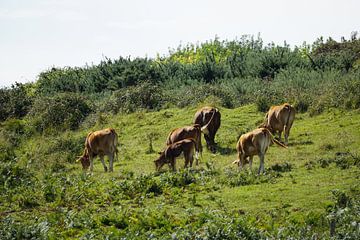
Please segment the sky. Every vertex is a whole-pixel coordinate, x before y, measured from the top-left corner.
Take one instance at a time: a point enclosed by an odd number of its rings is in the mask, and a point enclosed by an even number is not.
[[[81,67],[98,63],[106,57],[116,59],[120,57],[152,57],[168,55],[169,50],[188,43],[199,43],[212,40],[217,36],[220,40],[233,40],[244,35],[260,35],[264,42],[281,44],[285,41],[292,46],[300,45],[305,41],[312,44],[319,36],[339,40],[343,36],[349,40],[352,31],[360,31],[360,0],[354,0],[200,0],[41,0],[0,0],[0,87],[7,87],[16,82],[35,82],[39,73],[53,67]]]

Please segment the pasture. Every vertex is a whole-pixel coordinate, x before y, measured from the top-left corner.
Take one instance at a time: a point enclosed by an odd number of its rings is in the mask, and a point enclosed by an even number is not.
[[[265,156],[266,174],[258,176],[259,159],[255,155],[252,173],[245,171],[241,172],[232,163],[236,158],[235,146],[240,135],[255,128],[263,119],[264,114],[258,111],[255,105],[247,105],[233,109],[219,108],[222,115],[222,124],[215,138],[219,150],[214,154],[206,149],[204,137],[202,139],[204,150],[199,166],[195,166],[191,169],[183,169],[184,161],[182,156],[177,159],[177,172],[171,172],[166,165],[160,172],[155,172],[154,160],[165,146],[167,135],[172,129],[191,124],[197,107],[173,108],[150,112],[145,111],[128,114],[90,115],[77,130],[52,133],[30,135],[15,151],[16,158],[3,163],[0,214],[0,234],[3,239],[23,238],[44,239],[239,239],[289,238],[302,239],[310,238],[321,239],[330,237],[330,222],[336,222],[334,238],[355,239],[360,236],[360,111],[331,109],[310,117],[308,113],[298,113],[289,137],[289,148],[285,149],[272,145]],[[112,173],[105,173],[99,159],[95,160],[94,173],[83,172],[80,163],[75,162],[77,156],[81,154],[87,132],[113,126],[119,135],[119,154]]]

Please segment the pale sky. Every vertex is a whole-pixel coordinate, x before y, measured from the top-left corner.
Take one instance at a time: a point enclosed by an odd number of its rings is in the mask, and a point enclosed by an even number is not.
[[[318,36],[331,37],[338,41],[342,35],[348,40],[352,31],[360,31],[360,0],[216,0],[131,0],[127,1],[121,0],[0,0],[0,87],[9,86],[13,83],[35,81],[39,73],[52,67],[79,66],[97,64],[106,57],[116,59],[120,56],[143,57],[155,57],[158,52],[162,56],[168,53],[169,48],[176,48],[181,43],[199,43],[214,39],[216,35],[222,40],[233,40],[247,34],[256,36],[260,34],[265,43],[274,42],[281,45],[285,39],[291,46],[300,45],[305,41],[311,44]]]

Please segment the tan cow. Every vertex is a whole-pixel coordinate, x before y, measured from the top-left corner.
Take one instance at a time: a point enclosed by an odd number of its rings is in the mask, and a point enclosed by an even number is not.
[[[294,121],[295,117],[295,111],[294,107],[287,103],[285,103],[285,104],[277,106],[272,106],[267,113],[265,117],[264,122],[260,127],[264,127],[270,130],[272,134],[276,134],[278,131],[279,139],[281,142],[281,135],[284,130],[285,143],[287,146],[288,142],[288,138],[290,133],[290,130]]]
[[[113,170],[113,163],[114,157],[118,152],[117,148],[118,136],[115,131],[116,130],[109,128],[89,133],[85,141],[85,146],[83,154],[77,161],[81,161],[84,171],[90,166],[90,171],[93,171],[93,159],[97,156],[99,156],[104,168],[104,170],[106,173],[108,169],[104,161],[104,157],[106,154],[109,158],[109,171],[112,172]]]
[[[160,155],[158,159],[154,161],[155,165],[157,171],[159,171],[163,165],[167,163],[172,170],[175,171],[176,169],[176,157],[178,157],[182,152],[184,153],[185,163],[185,168],[189,166],[188,165],[190,162],[190,167],[192,167],[194,151],[196,148],[196,143],[194,139],[185,139],[171,144],[166,147],[165,150],[159,153]]]
[[[238,141],[237,144],[238,159],[233,162],[234,164],[237,163],[241,170],[246,163],[248,157],[249,159],[249,166],[252,170],[252,161],[254,155],[258,155],[260,159],[260,166],[257,174],[264,172],[264,157],[266,152],[268,148],[273,142],[285,148],[287,147],[274,139],[270,131],[266,128],[259,128],[252,131],[242,135],[241,136]]]
[[[215,152],[216,150],[216,145],[214,139],[215,139],[215,135],[219,128],[221,123],[221,115],[218,109],[217,108],[209,107],[203,107],[195,113],[194,120],[194,124],[198,124],[201,126],[201,130],[204,134],[204,137],[206,141],[207,145],[207,147],[210,151]]]
[[[199,152],[201,156],[202,154],[201,131],[201,129],[200,125],[196,124],[195,124],[191,126],[180,127],[182,128],[177,128],[171,131],[168,136],[166,143],[166,145],[170,145],[174,143],[184,139],[191,138],[195,141],[196,145],[196,156],[195,154],[196,161],[196,165],[198,165],[199,154]]]

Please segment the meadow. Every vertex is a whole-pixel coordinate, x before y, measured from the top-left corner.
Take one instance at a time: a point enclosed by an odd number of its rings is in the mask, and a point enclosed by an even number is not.
[[[3,184],[1,199],[1,234],[4,239],[23,238],[57,239],[61,238],[112,239],[126,238],[131,239],[216,239],[309,238],[329,238],[331,218],[336,219],[336,239],[355,239],[359,236],[360,112],[331,109],[312,118],[308,113],[298,114],[291,132],[289,148],[283,149],[272,145],[265,158],[266,174],[258,176],[256,172],[259,163],[258,158],[254,158],[254,172],[240,171],[231,162],[236,159],[235,143],[241,134],[256,127],[263,118],[263,113],[258,111],[256,105],[247,105],[234,109],[220,108],[222,115],[222,124],[216,137],[218,152],[214,154],[205,149],[200,165],[185,170],[183,157],[177,159],[177,172],[171,172],[167,167],[156,173],[153,161],[164,146],[168,132],[173,128],[190,124],[197,107],[185,108],[172,108],[155,112],[143,111],[126,115],[120,114],[101,118],[90,130],[85,124],[79,130],[52,135],[35,137],[23,144],[16,160],[11,160],[2,168]],[[114,127],[119,135],[119,157],[114,166],[115,172],[105,173],[99,160],[95,161],[94,173],[83,172],[80,163],[75,162],[76,154],[80,154],[87,131],[109,127]],[[22,164],[11,165],[15,161]],[[71,146],[75,146],[76,150],[71,150]]]

